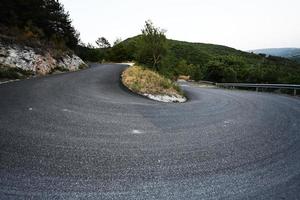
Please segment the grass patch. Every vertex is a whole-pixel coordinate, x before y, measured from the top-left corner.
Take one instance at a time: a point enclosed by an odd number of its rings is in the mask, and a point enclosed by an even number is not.
[[[0,65],[0,79],[23,79],[34,75],[34,72],[30,70],[24,70],[20,68],[14,68],[2,65]]]
[[[183,93],[179,86],[172,82],[171,80],[164,77],[159,74],[158,73],[146,68],[138,66],[133,66],[128,68],[123,72],[122,76],[122,80],[123,84],[131,90],[137,93],[143,94],[162,95],[168,95],[170,96],[174,95],[178,95],[183,96]]]
[[[68,72],[69,70],[69,69],[57,66],[58,67],[56,67],[52,69],[51,70],[49,73],[50,74],[52,74],[56,72]]]
[[[79,70],[81,70],[89,67],[88,66],[87,64],[82,64],[79,66]]]

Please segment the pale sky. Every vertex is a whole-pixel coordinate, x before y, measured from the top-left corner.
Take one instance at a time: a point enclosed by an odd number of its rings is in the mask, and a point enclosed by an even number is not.
[[[167,38],[192,42],[197,42],[219,44],[228,46],[243,50],[249,50],[263,48],[294,47],[300,47],[300,0],[105,0],[59,0],[70,14],[76,29],[80,32],[82,41],[86,43],[93,43],[99,37],[105,36],[112,43],[117,38],[125,39],[140,34],[146,20],[151,19],[156,26],[167,30]]]

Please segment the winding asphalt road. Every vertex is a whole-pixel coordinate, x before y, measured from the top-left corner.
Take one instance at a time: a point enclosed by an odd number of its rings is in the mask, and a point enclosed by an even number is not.
[[[0,85],[0,199],[198,199],[300,199],[300,99],[273,94],[203,88],[199,88],[188,84],[182,86],[188,95],[189,102],[182,104],[171,104],[155,102],[130,93],[121,86],[119,80],[124,65],[95,65],[90,68],[82,71],[51,76]]]

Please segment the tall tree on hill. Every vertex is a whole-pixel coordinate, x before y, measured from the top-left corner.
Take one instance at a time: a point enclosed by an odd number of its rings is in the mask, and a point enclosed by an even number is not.
[[[137,57],[139,62],[150,65],[154,68],[153,69],[157,70],[159,69],[159,65],[163,57],[167,52],[167,48],[166,46],[167,40],[165,35],[165,31],[161,29],[154,26],[152,22],[149,20],[145,22],[145,26],[143,30],[142,29],[142,34],[138,43],[138,55]]]
[[[111,46],[108,40],[104,37],[101,37],[97,39],[96,42],[96,43],[99,47],[100,48],[110,48]]]

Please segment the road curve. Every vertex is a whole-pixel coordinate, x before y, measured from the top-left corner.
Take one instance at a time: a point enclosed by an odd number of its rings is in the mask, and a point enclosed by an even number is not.
[[[96,65],[86,70],[5,84],[0,85],[0,199],[196,199],[300,199],[300,101],[296,98],[272,94],[216,89],[200,88],[190,85],[182,85],[190,100],[185,104],[170,104],[155,102],[128,92],[120,84],[119,80],[123,65]]]

